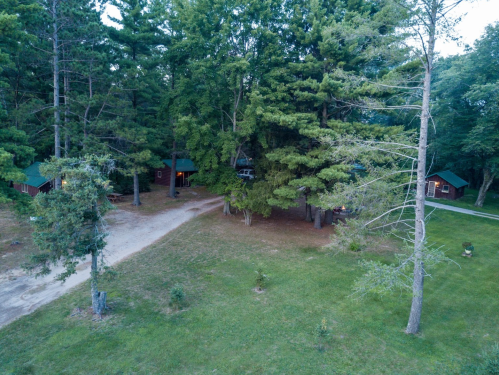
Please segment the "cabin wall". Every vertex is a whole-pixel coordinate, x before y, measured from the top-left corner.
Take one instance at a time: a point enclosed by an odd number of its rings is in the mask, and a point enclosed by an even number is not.
[[[170,186],[170,182],[171,168],[166,165],[162,168],[159,168],[155,169],[155,184],[166,186]],[[159,177],[159,173],[157,172],[161,172],[161,177]]]
[[[27,185],[28,189],[27,195],[28,193],[31,197],[35,197],[40,191],[41,190],[37,188],[29,185]],[[14,189],[22,193],[23,193],[22,191],[21,184],[14,183],[13,186]],[[50,187],[50,184],[46,184],[42,186],[49,185]],[[47,191],[50,190],[49,188]]]
[[[155,184],[166,186],[170,186],[170,180],[171,168],[166,165],[162,168],[155,169]],[[196,172],[192,171],[187,172],[177,172],[176,180],[175,185],[177,187],[186,187],[190,186],[190,182],[186,179]],[[159,172],[161,172],[161,177],[159,177]]]
[[[429,181],[435,181],[437,184],[435,188],[435,198],[442,199],[456,200],[464,195],[464,187],[457,189],[452,185],[445,180],[438,176],[433,176],[426,179],[425,194],[427,197],[428,193],[428,189]],[[443,185],[449,185],[449,193],[442,192]]]

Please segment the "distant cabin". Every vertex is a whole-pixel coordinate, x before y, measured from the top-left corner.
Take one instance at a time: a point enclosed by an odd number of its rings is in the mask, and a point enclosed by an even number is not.
[[[49,191],[53,188],[51,180],[44,177],[40,174],[39,168],[42,163],[40,162],[35,162],[30,166],[23,170],[28,179],[22,183],[13,183],[14,190],[15,189],[22,193],[26,193],[33,197],[37,195],[40,191],[45,193]]]
[[[176,159],[176,176],[175,187],[187,187],[191,185],[188,179],[191,175],[198,171],[198,170],[190,159]],[[171,171],[172,159],[165,159],[161,161],[164,163],[164,167],[155,169],[155,183],[161,185],[166,186],[170,186],[170,179]]]
[[[451,171],[441,171],[443,172],[438,172],[431,175],[426,178],[426,185],[425,192],[427,197],[438,198],[443,198],[453,200],[460,198],[464,195],[464,189],[469,184]]]

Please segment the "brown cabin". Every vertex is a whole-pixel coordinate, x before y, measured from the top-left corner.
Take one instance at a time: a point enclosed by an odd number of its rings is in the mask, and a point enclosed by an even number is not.
[[[27,177],[27,181],[20,183],[13,183],[14,190],[15,189],[22,193],[26,193],[33,197],[37,195],[40,191],[45,193],[49,191],[53,188],[51,181],[41,175],[39,171],[39,166],[43,163],[36,162],[22,171]]]
[[[189,187],[191,182],[187,179],[198,170],[190,159],[176,159],[176,174],[175,187]],[[155,183],[161,185],[166,186],[170,186],[171,169],[172,163],[172,159],[163,159],[164,167],[155,169]]]
[[[443,172],[438,172],[431,175],[426,178],[426,184],[425,193],[427,197],[434,198],[441,198],[453,200],[460,198],[464,195],[464,190],[468,183],[450,171],[441,171]]]

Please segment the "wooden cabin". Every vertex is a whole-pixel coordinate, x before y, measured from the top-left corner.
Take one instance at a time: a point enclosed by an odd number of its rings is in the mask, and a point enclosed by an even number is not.
[[[175,187],[189,187],[190,185],[188,178],[198,170],[190,159],[176,159],[176,176]],[[171,173],[172,159],[165,159],[161,161],[164,163],[164,167],[155,169],[155,183],[161,185],[166,186],[170,186],[170,179]]]
[[[26,193],[33,197],[37,195],[40,191],[45,193],[49,191],[53,188],[52,181],[44,177],[40,173],[39,168],[42,163],[40,162],[36,162],[22,171],[27,177],[27,181],[20,183],[13,183],[14,190],[15,189],[22,193]]]
[[[453,200],[460,198],[464,195],[464,189],[469,184],[451,171],[443,171],[429,175],[426,179],[426,184],[425,193],[427,197],[436,198],[441,198]]]

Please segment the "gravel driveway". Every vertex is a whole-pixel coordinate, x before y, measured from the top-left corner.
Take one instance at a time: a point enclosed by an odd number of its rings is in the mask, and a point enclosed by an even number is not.
[[[218,207],[223,198],[215,198],[206,200],[186,203],[182,207],[170,210],[154,215],[146,216],[122,210],[111,211],[106,218],[113,223],[109,228],[110,235],[106,238],[107,244],[104,255],[109,266],[117,263],[152,244],[180,225],[199,215]],[[78,272],[67,279],[65,283],[54,280],[54,276],[62,271],[61,267],[54,267],[52,273],[44,277],[35,278],[27,275],[21,270],[16,270],[7,277],[0,274],[0,328],[19,317],[31,313],[39,307],[54,300],[74,287],[90,278],[90,259],[88,256],[78,267]]]

